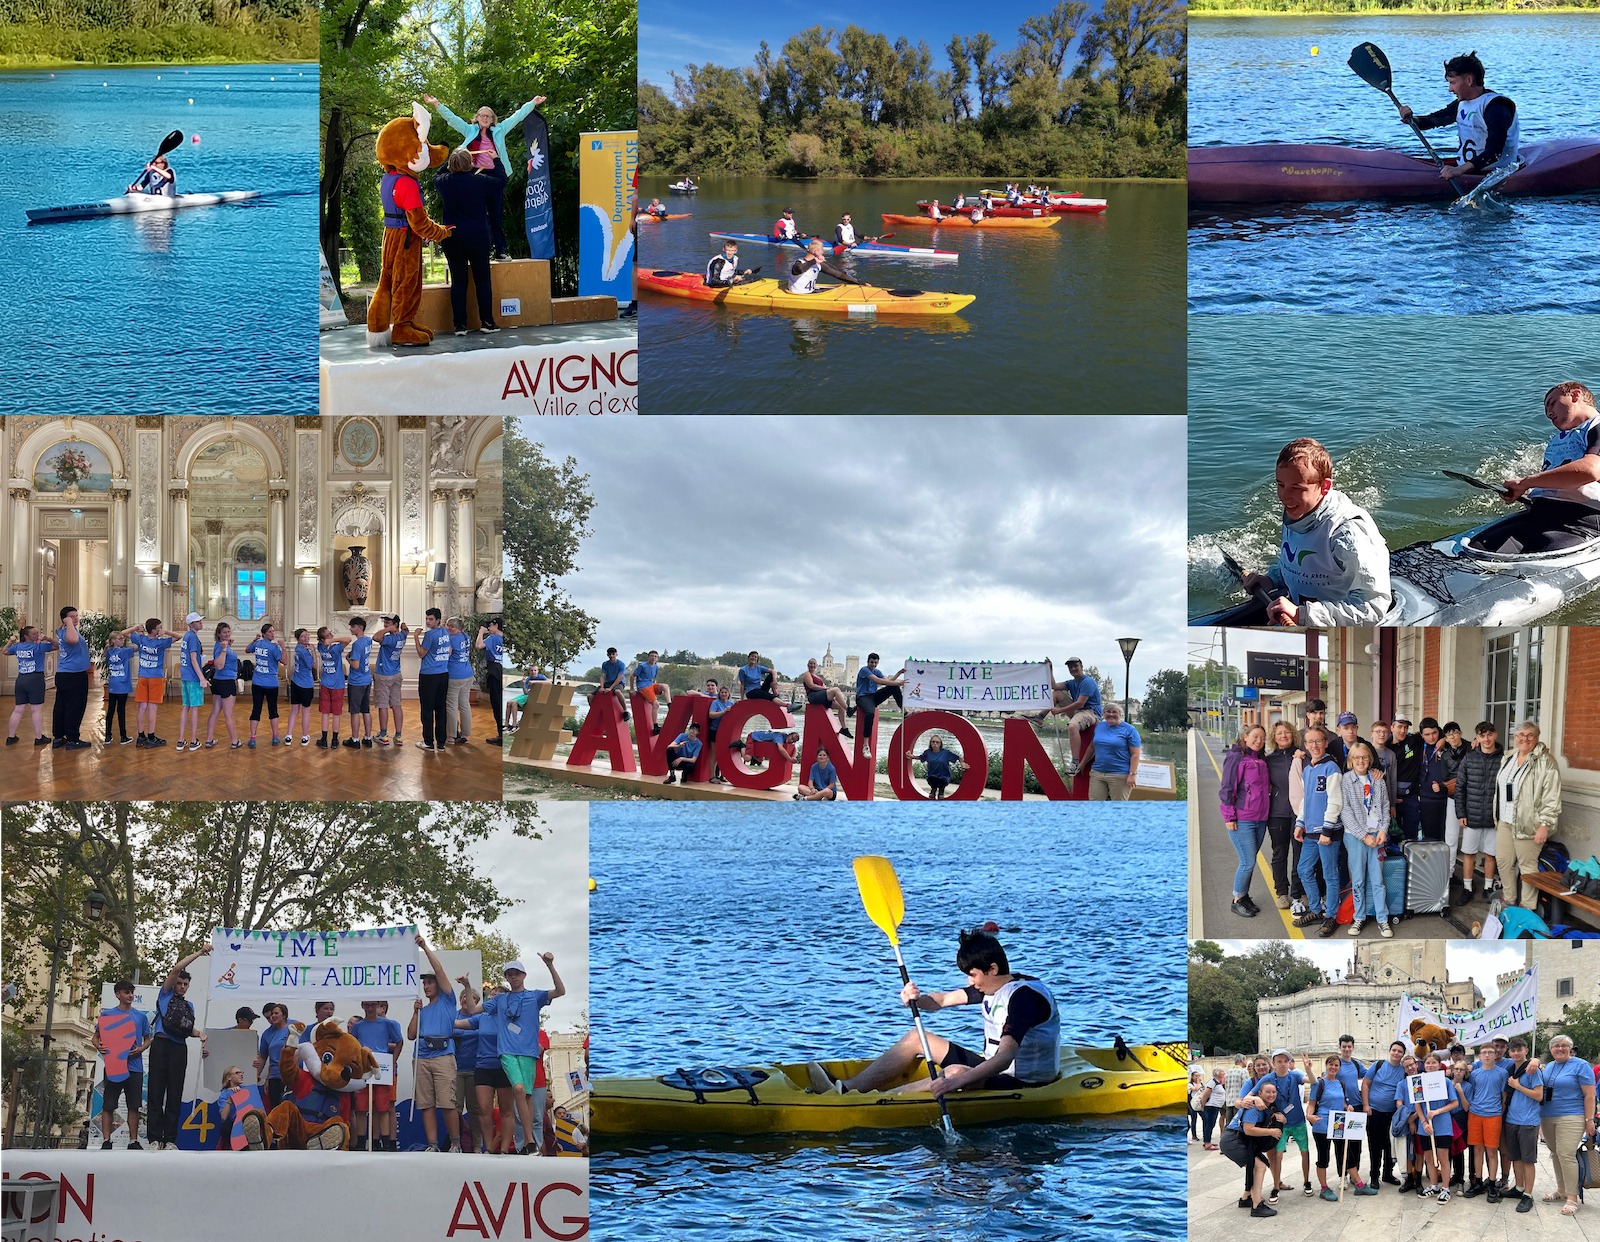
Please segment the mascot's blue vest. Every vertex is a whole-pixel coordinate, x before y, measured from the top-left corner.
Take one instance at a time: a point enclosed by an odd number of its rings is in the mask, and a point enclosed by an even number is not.
[[[386,173],[381,180],[381,197],[385,227],[393,229],[407,229],[409,225],[406,214],[397,204],[394,197],[394,186],[399,179],[411,177],[409,173]]]

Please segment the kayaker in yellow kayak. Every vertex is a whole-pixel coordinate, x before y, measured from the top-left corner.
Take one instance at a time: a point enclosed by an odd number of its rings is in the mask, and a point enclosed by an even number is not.
[[[754,270],[747,268],[741,269],[738,265],[738,245],[736,241],[728,240],[723,243],[722,254],[714,255],[708,262],[705,273],[705,283],[707,287],[716,288],[729,287],[743,283],[752,276]]]
[[[819,238],[812,238],[808,245],[806,253],[796,260],[791,267],[788,292],[792,294],[812,294],[818,291],[818,277],[824,273],[844,283],[855,285],[863,284],[844,271],[828,262],[824,256],[825,242]]]
[[[941,1073],[937,1079],[921,1079],[896,1088],[894,1093],[928,1092],[936,1097],[962,1089],[1016,1089],[1048,1085],[1060,1075],[1060,1014],[1052,994],[1040,980],[1011,971],[1005,949],[992,934],[979,930],[961,932],[956,964],[967,976],[967,985],[948,992],[922,992],[910,981],[900,992],[902,1002],[925,1012],[972,1004],[981,1004],[984,1034],[982,1055],[929,1032],[928,1047]],[[878,1091],[898,1080],[923,1053],[919,1036],[914,1028],[862,1071],[846,1079],[835,1081],[820,1062],[807,1063],[813,1093]]]

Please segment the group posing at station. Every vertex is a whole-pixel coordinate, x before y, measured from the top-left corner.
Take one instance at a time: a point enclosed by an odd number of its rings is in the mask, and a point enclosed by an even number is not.
[[[1384,938],[1405,910],[1393,908],[1384,873],[1384,859],[1402,843],[1436,843],[1444,858],[1436,871],[1447,885],[1459,853],[1460,882],[1469,900],[1478,883],[1486,899],[1502,893],[1507,903],[1533,910],[1539,893],[1519,877],[1537,871],[1540,852],[1556,830],[1562,806],[1559,770],[1534,721],[1517,724],[1510,748],[1503,748],[1494,722],[1479,722],[1469,747],[1458,723],[1424,718],[1415,734],[1406,715],[1374,723],[1364,739],[1355,712],[1341,711],[1329,730],[1324,700],[1307,700],[1303,731],[1285,720],[1247,726],[1224,756],[1218,809],[1239,863],[1233,878],[1232,911],[1248,919],[1260,912],[1249,894],[1259,855],[1270,840],[1270,869],[1278,908],[1291,911],[1296,927],[1318,926],[1321,937],[1335,934],[1345,893],[1351,906],[1348,934],[1358,937],[1370,915]]]
[[[468,635],[461,619],[429,608],[422,629],[414,634],[396,614],[379,617],[381,629],[369,635],[367,617],[350,618],[348,637],[336,637],[329,626],[296,629],[285,644],[270,620],[240,646],[228,622],[214,624],[209,645],[200,633],[206,620],[198,611],[187,614],[183,631],[169,630],[158,617],[112,634],[102,658],[105,677],[105,741],[151,750],[169,744],[157,732],[158,715],[165,696],[170,651],[177,649],[181,704],[175,750],[215,749],[220,721],[229,749],[255,749],[265,713],[269,746],[291,748],[298,727],[301,747],[312,745],[311,732],[318,730],[317,748],[369,749],[404,744],[401,652],[410,642],[421,660],[417,682],[422,750],[438,750],[472,741],[470,694],[476,678],[472,652],[481,650],[496,732],[488,744],[502,744],[504,639],[498,616]],[[22,715],[31,708],[36,746],[78,751],[93,746],[81,738],[93,654],[74,607],[67,606],[54,638],[42,638],[35,626],[24,626],[5,652],[17,659],[16,705],[10,717],[6,745],[16,745]],[[43,731],[47,655],[57,653],[51,735]],[[244,684],[250,687],[251,709],[247,736],[241,737],[234,710]],[[286,682],[289,708],[285,732],[280,735],[279,695]],[[202,743],[200,719],[208,690],[212,698]],[[128,700],[135,708],[134,736],[128,732]],[[348,712],[348,736],[340,736]]]
[[[1310,1055],[1303,1056],[1298,1070],[1286,1048],[1204,1074],[1192,1072],[1189,1087],[1189,1138],[1217,1151],[1242,1168],[1245,1182],[1237,1205],[1255,1217],[1275,1217],[1279,1203],[1293,1194],[1293,1178],[1286,1179],[1282,1164],[1291,1141],[1299,1150],[1303,1196],[1333,1202],[1342,1196],[1329,1185],[1329,1168],[1354,1196],[1376,1196],[1383,1184],[1444,1204],[1453,1198],[1515,1201],[1520,1214],[1533,1209],[1539,1141],[1551,1152],[1556,1185],[1541,1198],[1569,1217],[1579,1210],[1582,1187],[1578,1165],[1580,1143],[1593,1143],[1596,1123],[1596,1067],[1576,1055],[1572,1039],[1562,1033],[1550,1040],[1546,1062],[1532,1057],[1529,1037],[1516,1035],[1482,1044],[1473,1056],[1460,1042],[1440,1049],[1394,1040],[1383,1059],[1365,1065],[1354,1056],[1354,1037],[1341,1035],[1338,1053],[1323,1057],[1320,1074]],[[1365,1114],[1366,1140],[1344,1140],[1332,1126],[1337,1112]],[[1420,1099],[1407,1079],[1426,1072],[1446,1074],[1446,1095]],[[1315,1147],[1317,1186],[1313,1187],[1311,1149]],[[1220,1143],[1211,1141],[1219,1119]],[[1361,1178],[1365,1145],[1367,1180]]]

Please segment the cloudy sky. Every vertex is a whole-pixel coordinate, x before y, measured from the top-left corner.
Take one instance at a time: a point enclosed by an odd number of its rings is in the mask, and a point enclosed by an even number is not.
[[[532,842],[501,829],[476,850],[479,869],[494,876],[502,892],[520,899],[492,925],[492,929],[514,940],[529,968],[528,987],[547,988],[550,980],[543,964],[533,960],[536,954],[549,950],[568,992],[545,1012],[549,1030],[573,1030],[588,1007],[588,804],[548,802],[538,808],[544,823],[544,839]],[[485,975],[493,975],[503,963],[484,962]]]
[[[1498,974],[1522,969],[1524,965],[1524,946],[1514,942],[1494,941],[1457,941],[1448,942],[1446,948],[1446,966],[1451,979],[1457,981],[1471,978],[1484,994],[1486,1003],[1496,998],[1500,992],[1496,980]],[[1329,972],[1347,970],[1353,953],[1350,945],[1318,941],[1306,941],[1293,946],[1296,955]],[[1230,956],[1247,952],[1259,941],[1221,940],[1217,941]]]
[[[1121,683],[1120,636],[1142,639],[1132,667],[1135,696],[1156,670],[1183,667],[1185,648],[1186,441],[1182,417],[979,417],[958,416],[644,419],[524,419],[524,431],[556,460],[571,455],[588,475],[596,503],[590,536],[565,587],[600,623],[596,647],[573,660],[578,674],[599,663],[607,645],[627,656],[651,647],[710,655],[754,647],[792,676],[831,642],[836,659],[880,651],[886,663],[903,659],[1036,660],[1050,656],[1062,677],[1068,655],[1078,655]]]

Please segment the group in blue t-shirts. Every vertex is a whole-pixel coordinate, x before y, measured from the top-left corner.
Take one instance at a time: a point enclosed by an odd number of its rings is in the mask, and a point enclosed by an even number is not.
[[[18,745],[16,730],[25,709],[32,708],[36,746],[49,746],[54,749],[81,750],[93,745],[81,738],[82,721],[87,705],[91,655],[89,637],[79,629],[79,612],[69,604],[60,609],[61,624],[51,639],[29,624],[19,628],[15,639],[5,647],[5,653],[16,660],[15,706],[10,718],[6,745]],[[46,686],[46,656],[55,652],[55,695],[50,733],[45,734],[42,723],[42,709]]]

